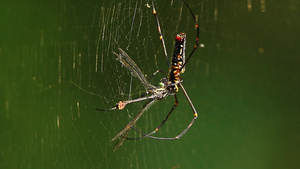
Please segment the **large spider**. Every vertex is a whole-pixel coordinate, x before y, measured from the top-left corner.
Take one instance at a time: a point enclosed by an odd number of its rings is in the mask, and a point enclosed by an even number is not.
[[[183,80],[180,76],[181,73],[184,73],[186,64],[193,54],[198,47],[199,35],[199,27],[196,21],[195,16],[191,9],[186,2],[182,0],[185,5],[188,9],[194,20],[196,29],[196,40],[195,45],[192,51],[189,55],[187,59],[185,59],[186,39],[186,33],[181,33],[177,34],[175,40],[175,47],[174,52],[172,58],[171,65],[169,63],[165,45],[160,26],[156,10],[154,4],[152,0],[152,8],[156,21],[159,35],[169,67],[169,72],[167,77],[163,77],[160,81],[159,86],[154,86],[147,80],[142,72],[136,64],[128,55],[125,51],[119,48],[119,54],[112,52],[122,64],[142,83],[146,90],[147,95],[131,100],[121,101],[114,107],[107,109],[95,109],[101,111],[108,111],[116,109],[121,110],[128,104],[137,102],[145,100],[148,100],[143,106],[136,116],[111,140],[113,141],[119,138],[119,139],[114,148],[114,152],[122,145],[125,139],[135,140],[140,139],[146,137],[155,139],[166,140],[176,140],[182,137],[192,125],[197,118],[198,114],[192,102],[184,88],[182,84]],[[155,133],[162,127],[178,104],[176,93],[179,91],[179,87],[182,90],[191,107],[194,114],[194,118],[192,120],[184,130],[178,135],[174,137],[167,138],[163,137],[159,137],[151,136]],[[163,99],[170,95],[174,97],[175,102],[168,114],[157,128],[148,134],[145,134],[136,129],[134,126],[137,121],[141,116],[155,101]],[[142,135],[142,136],[138,138],[128,138],[127,136],[131,128]],[[162,72],[158,69],[152,76],[156,75],[157,73]]]

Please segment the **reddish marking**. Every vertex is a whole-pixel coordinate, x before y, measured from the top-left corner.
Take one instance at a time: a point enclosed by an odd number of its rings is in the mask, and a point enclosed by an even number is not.
[[[177,42],[178,41],[182,41],[183,38],[181,38],[183,37],[179,35],[181,34],[177,34],[176,37]]]

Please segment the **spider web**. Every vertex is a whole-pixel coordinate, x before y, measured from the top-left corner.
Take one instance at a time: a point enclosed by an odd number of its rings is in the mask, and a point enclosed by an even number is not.
[[[82,123],[93,128],[92,141],[100,148],[104,147],[105,149],[98,152],[100,157],[106,157],[101,160],[100,164],[107,164],[107,168],[120,168],[121,165],[125,168],[145,168],[153,166],[161,167],[166,166],[179,166],[174,161],[164,164],[164,158],[152,158],[157,154],[162,153],[166,156],[171,152],[164,150],[167,144],[170,146],[179,145],[178,142],[168,143],[158,140],[153,140],[147,139],[135,141],[126,141],[122,147],[117,152],[112,154],[112,149],[115,143],[109,141],[117,133],[133,118],[145,102],[128,105],[125,110],[120,111],[100,112],[95,112],[92,108],[108,108],[114,106],[118,101],[130,99],[138,97],[144,94],[145,90],[138,80],[133,77],[115,58],[112,54],[112,50],[116,52],[118,47],[122,47],[137,64],[147,77],[159,69],[168,72],[168,67],[164,56],[161,43],[158,38],[158,34],[155,19],[152,13],[151,2],[139,1],[124,1],[113,3],[110,8],[101,10],[99,23],[100,27],[94,27],[97,35],[94,39],[88,39],[88,41],[96,41],[95,53],[87,54],[93,56],[94,62],[91,62],[92,68],[86,73],[90,76],[93,71],[95,76],[88,81],[92,83],[88,85],[79,85],[80,82],[73,80],[74,84],[81,88],[81,86],[89,86],[89,88],[79,90],[78,93],[85,93],[90,98],[87,102],[87,108],[82,110],[85,112],[94,112],[94,115],[89,117],[84,121],[81,115]],[[190,37],[187,45],[189,46],[188,53],[193,47],[196,36],[193,20],[189,12],[182,2],[173,2],[157,3],[157,9],[168,52],[170,58],[173,48],[175,35],[181,31],[185,31]],[[176,113],[167,123],[157,135],[163,137],[173,137],[180,133],[187,125],[193,116],[187,102],[182,94],[178,94],[180,105],[176,111],[185,113]],[[173,97],[169,97],[163,101],[156,104],[149,109],[141,118],[135,126],[146,133],[150,132],[156,128],[167,114],[174,103]],[[158,83],[160,78],[166,76],[165,74],[159,74],[150,81],[155,85]],[[74,129],[81,136],[82,125],[74,125]],[[140,137],[137,133],[131,132],[128,137]],[[181,149],[180,148],[171,150],[172,154]],[[92,118],[95,124],[90,125]],[[162,9],[167,6],[167,10]],[[78,101],[82,106],[82,101]]]
[[[75,2],[63,1],[8,4],[3,11],[4,21],[8,28],[1,28],[0,56],[3,72],[1,84],[3,96],[0,127],[2,144],[0,158],[0,168],[279,168],[285,166],[293,168],[299,154],[299,137],[296,131],[299,95],[298,90],[299,79],[295,72],[299,72],[296,45],[298,41],[293,38],[294,29],[299,27],[298,3],[290,0],[284,4],[271,4],[264,0],[256,1],[228,2],[187,0],[189,5],[197,17],[200,28],[200,46],[186,66],[186,72],[182,74],[183,84],[199,114],[199,118],[187,133],[178,141],[155,140],[147,138],[134,141],[126,140],[117,151],[113,152],[114,142],[110,141],[137,113],[146,102],[141,102],[128,105],[124,110],[104,111],[96,111],[95,108],[110,108],[121,100],[133,99],[145,94],[145,90],[141,83],[111,54],[121,48],[134,60],[147,78],[157,70],[169,71],[158,33],[155,19],[152,13],[151,1],[137,0],[105,0],[103,1],[79,1]],[[187,55],[192,51],[196,37],[195,27],[192,17],[181,0],[153,1],[157,11],[169,58],[172,56],[175,34],[186,31],[187,37]],[[177,96],[179,104],[167,122],[155,136],[164,137],[174,137],[184,130],[193,117],[193,113],[184,95],[180,90]],[[144,133],[152,132],[161,122],[174,104],[174,100],[172,96],[156,103],[144,113],[135,126]],[[151,84],[156,85],[166,74],[160,73],[151,79]],[[138,133],[131,131],[128,137],[139,137]],[[281,149],[283,142],[288,142],[286,150]],[[11,11],[24,11],[22,15]],[[275,16],[279,21],[270,22]],[[288,7],[280,11],[277,7]],[[280,70],[286,70],[287,76]],[[295,51],[292,55],[287,51]],[[278,79],[285,79],[281,83]],[[17,67],[12,69],[11,64]]]

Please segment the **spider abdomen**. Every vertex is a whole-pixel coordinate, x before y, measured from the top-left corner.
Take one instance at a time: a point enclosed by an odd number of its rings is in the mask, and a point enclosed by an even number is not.
[[[185,62],[185,58],[186,40],[186,34],[183,32],[176,35],[175,40],[176,40],[175,45],[174,54],[173,52],[171,67],[169,72],[169,76],[168,78],[171,83],[179,83],[181,79],[180,76],[181,73],[184,73],[185,69],[183,66]]]

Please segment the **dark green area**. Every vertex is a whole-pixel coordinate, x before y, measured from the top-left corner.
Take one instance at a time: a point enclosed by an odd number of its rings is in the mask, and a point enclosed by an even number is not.
[[[135,141],[126,141],[118,151],[112,152],[115,143],[109,141],[139,110],[143,103],[130,105],[124,111],[101,112],[95,111],[95,107],[102,108],[110,107],[120,100],[128,99],[130,86],[133,98],[143,94],[144,89],[134,77],[130,85],[130,75],[111,53],[119,47],[124,48],[145,74],[149,75],[158,69],[167,70],[152,11],[146,5],[144,1],[113,1],[63,1],[1,2],[0,24],[0,168],[154,168],[257,169],[278,168],[291,169],[300,167],[300,118],[299,114],[300,92],[300,51],[299,47],[300,25],[300,3],[296,1],[214,1],[187,1],[198,17],[200,28],[200,41],[205,47],[199,48],[189,62],[183,75],[184,85],[198,112],[199,118],[185,136],[177,141],[166,141],[147,139]],[[192,48],[195,35],[193,22],[186,8],[180,0],[155,2],[170,57],[175,34],[185,30],[188,36],[188,53]],[[178,92],[179,106],[157,136],[168,137],[174,136],[184,129],[193,116],[192,112],[183,94]],[[144,132],[150,132],[158,125],[171,108],[173,101],[171,97],[148,109],[136,126]],[[151,80],[155,85],[163,75],[161,74]],[[251,9],[247,7],[247,2],[251,2]],[[131,137],[138,136],[132,131]]]

